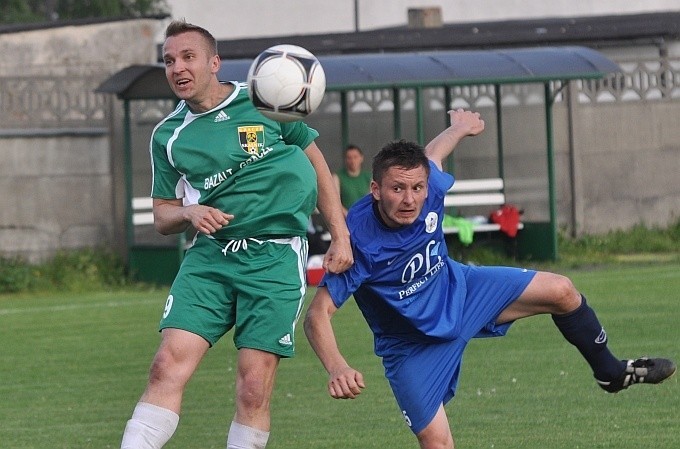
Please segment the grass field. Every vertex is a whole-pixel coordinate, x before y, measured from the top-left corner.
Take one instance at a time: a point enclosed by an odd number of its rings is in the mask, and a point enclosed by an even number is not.
[[[118,448],[123,428],[145,384],[149,363],[160,339],[155,328],[165,299],[164,289],[105,293],[0,296],[0,447],[8,449]],[[563,341],[547,316],[517,322],[506,338],[473,341],[466,355],[458,395],[447,407],[458,449],[510,448],[603,448],[680,448],[680,389],[677,376],[659,387],[639,386],[616,395],[605,394],[596,385],[576,350]],[[326,375],[298,328],[298,357],[281,363],[273,403],[273,429],[268,449],[318,449],[415,448],[415,441],[401,418],[382,373],[380,362],[372,353],[372,340],[353,302],[341,310],[334,321],[340,344],[350,362],[364,373],[368,388],[354,401],[333,401],[325,391]],[[658,354],[680,360],[680,264],[637,266],[567,272],[597,311],[608,332],[612,350],[623,357]],[[186,391],[182,420],[174,439],[165,447],[172,449],[224,449],[226,431],[233,413],[234,351],[230,333],[211,350]]]

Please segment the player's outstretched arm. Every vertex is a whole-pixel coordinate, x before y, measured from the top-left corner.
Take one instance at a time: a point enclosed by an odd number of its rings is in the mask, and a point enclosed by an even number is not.
[[[312,348],[329,374],[328,391],[333,398],[340,399],[354,399],[365,386],[362,374],[349,366],[339,350],[331,323],[331,318],[338,309],[334,304],[327,289],[323,287],[319,287],[309,306],[304,322],[304,330]]]
[[[442,169],[443,160],[450,155],[461,140],[468,136],[475,136],[481,133],[484,129],[484,122],[480,117],[479,113],[458,109],[449,111],[448,112],[451,124],[426,145],[425,150],[427,157],[437,165],[439,169]]]
[[[317,206],[323,217],[331,235],[331,244],[324,257],[323,268],[332,273],[339,273],[348,269],[353,264],[353,257],[350,242],[350,238],[338,191],[335,186],[332,175],[324,157],[317,145],[313,141],[304,151],[312,164],[317,174],[318,194]]]

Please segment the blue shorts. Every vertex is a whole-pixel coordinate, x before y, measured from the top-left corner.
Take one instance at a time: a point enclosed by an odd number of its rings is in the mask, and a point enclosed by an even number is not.
[[[416,343],[395,339],[387,340],[390,345],[389,354],[383,357],[385,373],[404,417],[413,433],[418,434],[431,422],[441,404],[445,404],[455,396],[464,349],[471,338],[478,337],[504,336],[512,323],[507,323],[497,326],[494,322],[500,313],[519,297],[535,275],[536,271],[506,267],[490,267],[462,266],[467,284],[467,293],[459,338],[452,341],[428,343]]]

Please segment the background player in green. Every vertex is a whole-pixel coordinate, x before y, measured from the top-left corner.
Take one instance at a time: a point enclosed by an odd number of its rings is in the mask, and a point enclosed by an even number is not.
[[[163,51],[167,81],[181,102],[154,130],[150,146],[153,173],[152,192],[155,227],[162,235],[183,232],[191,226],[198,232],[192,247],[188,250],[169,293],[160,326],[162,338],[151,367],[147,386],[124,431],[121,448],[129,449],[161,448],[171,437],[177,427],[184,388],[208,349],[233,326],[238,356],[235,415],[228,434],[227,448],[265,448],[269,434],[270,422],[269,404],[279,359],[294,355],[294,333],[305,293],[306,233],[309,217],[317,203],[333,239],[323,262],[329,272],[345,271],[353,261],[340,200],[324,157],[314,142],[319,133],[300,122],[284,124],[267,119],[256,110],[248,98],[246,85],[237,82],[221,83],[217,78],[220,62],[214,37],[205,29],[176,20],[167,27]]]
[[[356,145],[350,144],[345,149],[343,153],[344,161],[344,167],[333,175],[336,185],[338,189],[345,214],[351,205],[370,192],[370,185],[372,177],[371,173],[363,168],[364,156],[362,150]]]

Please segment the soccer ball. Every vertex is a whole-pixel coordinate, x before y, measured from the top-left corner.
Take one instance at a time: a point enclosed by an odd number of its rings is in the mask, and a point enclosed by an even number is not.
[[[286,44],[271,47],[265,50],[257,56],[251,65],[247,76],[248,92],[251,100],[259,111],[267,117],[282,122],[290,122],[300,120],[315,111],[323,99],[326,85],[325,74],[321,65],[315,56],[307,50],[298,46]]]

